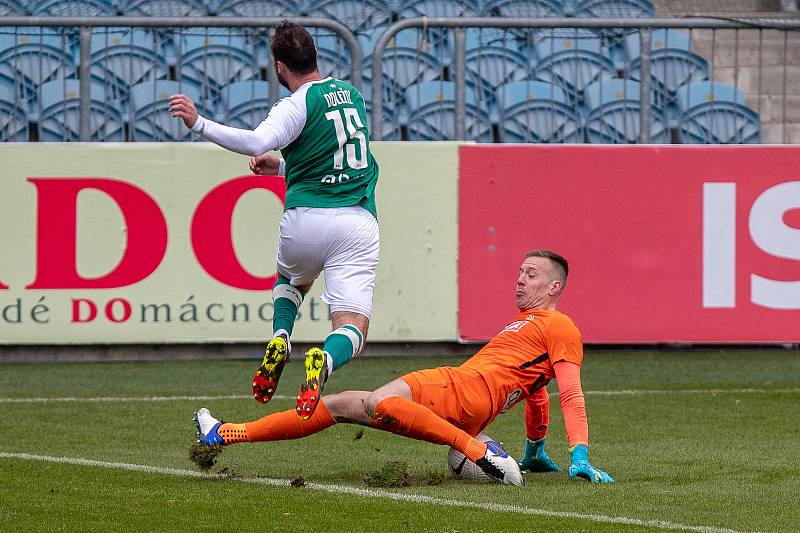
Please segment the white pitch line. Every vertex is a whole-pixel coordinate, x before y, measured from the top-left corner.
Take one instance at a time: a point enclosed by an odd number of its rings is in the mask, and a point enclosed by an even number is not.
[[[155,402],[178,401],[208,401],[249,399],[253,396],[246,395],[196,396],[183,395],[179,396],[122,397],[42,397],[20,398],[0,398],[0,403],[48,403],[71,402]],[[800,388],[767,389],[763,388],[741,388],[737,389],[687,389],[665,390],[608,390],[584,391],[584,395],[595,396],[629,396],[675,394],[764,394],[768,393],[791,394],[800,393]],[[285,400],[291,400],[295,397],[276,395],[272,399]],[[550,396],[558,396],[559,392],[552,392]]]
[[[739,533],[735,530],[706,526],[694,526],[659,520],[644,520],[625,517],[546,510],[508,504],[485,503],[432,497],[423,495],[367,489],[343,485],[312,483],[306,483],[305,487],[330,493],[354,495],[369,498],[378,498],[443,506],[470,508],[496,512],[543,516],[587,521],[648,527],[667,530],[681,530],[708,533]],[[207,474],[191,470],[124,463],[100,461],[80,458],[61,457],[9,452],[0,452],[0,458],[14,459],[55,463],[169,475],[181,477],[220,479],[226,479],[230,481],[281,487],[289,486],[291,482],[285,479],[255,478],[235,478],[220,474]]]

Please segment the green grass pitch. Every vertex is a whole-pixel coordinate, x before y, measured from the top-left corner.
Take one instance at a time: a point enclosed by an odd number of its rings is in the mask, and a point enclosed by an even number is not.
[[[0,461],[0,531],[366,531],[652,531],[664,529],[767,531],[798,531],[800,519],[800,351],[734,349],[721,351],[588,351],[583,372],[590,428],[590,459],[618,480],[610,487],[571,480],[564,474],[527,474],[524,488],[461,482],[447,478],[446,448],[342,423],[305,440],[240,445],[224,449],[210,475],[200,474],[187,455],[194,438],[193,412],[202,405],[229,421],[244,421],[292,407],[302,365],[295,361],[288,366],[275,399],[266,407],[249,398],[250,379],[258,361],[65,364],[0,364],[0,411],[2,415]],[[325,390],[371,389],[410,370],[460,362],[455,358],[360,358],[338,371]],[[486,431],[518,458],[524,446],[524,405],[496,419]],[[392,461],[409,464],[410,486],[395,488],[368,487],[362,479]],[[548,452],[564,468],[568,463],[564,429],[557,397],[552,398]],[[288,482],[303,477],[305,487],[291,487]]]

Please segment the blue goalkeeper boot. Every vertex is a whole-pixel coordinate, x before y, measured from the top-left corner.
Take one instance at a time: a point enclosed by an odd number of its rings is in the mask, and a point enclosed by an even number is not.
[[[519,486],[524,485],[524,479],[518,463],[514,458],[509,455],[500,443],[491,440],[486,442],[487,448],[484,457],[476,461],[476,465],[482,469],[488,476],[505,484]]]
[[[222,437],[218,434],[218,429],[223,422],[213,417],[207,408],[201,408],[194,414],[194,422],[197,429],[197,441],[201,444],[207,446],[224,445]]]

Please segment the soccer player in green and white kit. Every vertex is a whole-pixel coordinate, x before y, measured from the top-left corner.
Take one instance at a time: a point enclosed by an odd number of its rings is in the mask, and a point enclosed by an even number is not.
[[[274,105],[263,122],[252,131],[224,126],[198,114],[192,101],[184,95],[172,96],[169,106],[172,115],[182,119],[189,128],[222,147],[251,156],[250,167],[256,174],[285,174],[287,186],[285,209],[281,220],[277,256],[278,278],[273,288],[274,309],[273,338],[268,343],[263,361],[254,378],[253,393],[258,401],[265,403],[271,399],[291,349],[290,336],[303,298],[321,272],[325,273],[326,289],[321,298],[331,307],[333,330],[327,337],[322,348],[311,348],[305,355],[305,378],[297,398],[297,412],[301,419],[309,418],[317,406],[323,385],[331,373],[362,351],[367,336],[379,249],[379,234],[374,193],[378,176],[378,166],[370,151],[365,107],[361,94],[350,83],[321,76],[318,70],[316,49],[309,33],[299,25],[284,20],[277,28],[271,43],[271,52],[278,80],[293,93]],[[279,148],[284,159],[265,153]]]

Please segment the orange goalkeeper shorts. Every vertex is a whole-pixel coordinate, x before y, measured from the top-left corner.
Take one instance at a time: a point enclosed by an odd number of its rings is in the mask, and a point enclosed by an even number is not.
[[[489,388],[481,375],[476,370],[460,367],[439,367],[409,373],[401,377],[410,387],[413,401],[428,408],[442,418],[473,436],[481,432],[492,419],[492,404]]]

